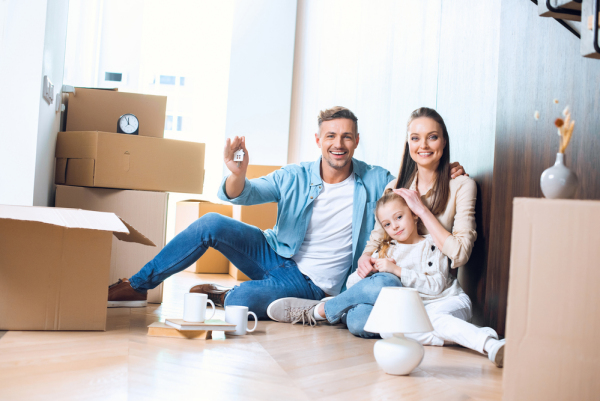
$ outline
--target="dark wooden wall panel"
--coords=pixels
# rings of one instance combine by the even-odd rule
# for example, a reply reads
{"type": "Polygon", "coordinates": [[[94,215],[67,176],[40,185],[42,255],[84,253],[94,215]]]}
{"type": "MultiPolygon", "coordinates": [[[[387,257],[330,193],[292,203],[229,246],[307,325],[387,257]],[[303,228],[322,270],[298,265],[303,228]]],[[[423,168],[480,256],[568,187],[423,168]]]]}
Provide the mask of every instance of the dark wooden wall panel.
{"type": "Polygon", "coordinates": [[[542,172],[553,164],[558,150],[558,137],[553,123],[567,104],[571,106],[576,125],[572,142],[566,154],[567,164],[575,169],[581,183],[576,197],[580,199],[600,199],[600,109],[599,105],[600,85],[600,61],[582,58],[579,53],[579,40],[553,19],[538,17],[535,4],[528,0],[503,0],[501,10],[498,91],[496,119],[496,133],[491,211],[491,226],[486,286],[485,322],[503,334],[505,329],[512,221],[512,202],[514,197],[542,197],[539,181],[542,172]],[[539,122],[533,118],[536,109],[540,112],[539,122]]]}

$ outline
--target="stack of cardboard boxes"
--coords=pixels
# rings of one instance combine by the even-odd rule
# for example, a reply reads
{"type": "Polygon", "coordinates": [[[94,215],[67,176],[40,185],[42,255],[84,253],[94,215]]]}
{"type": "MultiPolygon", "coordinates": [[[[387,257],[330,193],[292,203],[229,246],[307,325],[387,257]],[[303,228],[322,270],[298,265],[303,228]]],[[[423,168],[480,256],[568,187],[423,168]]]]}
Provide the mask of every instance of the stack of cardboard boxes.
{"type": "MultiPolygon", "coordinates": [[[[76,88],[75,93],[69,95],[65,132],[60,132],[57,139],[55,181],[57,185],[55,207],[71,208],[114,213],[144,233],[157,246],[149,247],[134,243],[126,243],[113,239],[112,247],[110,275],[107,285],[125,277],[129,278],[138,271],[165,246],[168,192],[202,193],[204,174],[204,144],[167,139],[163,139],[166,111],[166,97],[119,92],[114,90],[76,88]],[[128,113],[135,115],[139,121],[139,135],[116,134],[119,117],[128,113]]],[[[148,292],[148,302],[159,304],[162,300],[162,285],[148,292]]]]}

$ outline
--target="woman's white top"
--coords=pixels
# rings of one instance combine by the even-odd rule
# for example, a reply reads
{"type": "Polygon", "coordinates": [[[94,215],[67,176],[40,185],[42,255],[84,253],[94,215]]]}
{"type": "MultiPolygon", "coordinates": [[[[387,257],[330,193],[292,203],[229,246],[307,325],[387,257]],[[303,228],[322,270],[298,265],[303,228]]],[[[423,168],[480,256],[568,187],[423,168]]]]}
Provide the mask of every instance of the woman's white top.
{"type": "MultiPolygon", "coordinates": [[[[417,290],[425,304],[445,299],[451,296],[459,295],[464,292],[455,278],[449,275],[449,260],[436,245],[431,235],[425,235],[423,240],[415,244],[400,244],[393,240],[386,256],[394,259],[397,265],[401,267],[401,279],[403,286],[413,288],[417,290]]],[[[355,271],[349,277],[346,284],[348,289],[361,280],[355,271]]],[[[374,252],[373,257],[378,259],[378,252],[374,252]]]]}

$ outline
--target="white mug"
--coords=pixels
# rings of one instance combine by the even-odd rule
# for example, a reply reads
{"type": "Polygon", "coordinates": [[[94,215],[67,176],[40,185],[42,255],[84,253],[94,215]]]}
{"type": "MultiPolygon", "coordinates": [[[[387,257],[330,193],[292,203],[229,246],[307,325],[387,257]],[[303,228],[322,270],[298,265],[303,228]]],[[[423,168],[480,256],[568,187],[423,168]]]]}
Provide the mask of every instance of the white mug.
{"type": "Polygon", "coordinates": [[[212,300],[208,299],[207,294],[193,293],[186,293],[184,297],[184,307],[183,320],[187,322],[201,323],[212,318],[215,313],[215,306],[212,300]],[[208,319],[206,317],[207,302],[211,304],[212,308],[212,313],[208,319]]]}
{"type": "Polygon", "coordinates": [[[236,330],[226,332],[226,334],[237,335],[244,335],[248,332],[253,332],[256,328],[258,323],[256,313],[248,311],[248,307],[242,306],[229,305],[225,307],[225,320],[227,323],[236,324],[236,330]],[[255,324],[252,330],[248,329],[248,321],[249,315],[253,315],[255,320],[255,324]]]}

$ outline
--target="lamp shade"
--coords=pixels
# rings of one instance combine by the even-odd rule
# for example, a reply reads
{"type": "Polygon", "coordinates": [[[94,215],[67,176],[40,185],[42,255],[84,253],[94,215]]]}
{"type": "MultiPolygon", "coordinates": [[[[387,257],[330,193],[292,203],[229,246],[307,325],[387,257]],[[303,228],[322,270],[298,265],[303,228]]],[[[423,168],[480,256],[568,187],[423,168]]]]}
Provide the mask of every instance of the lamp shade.
{"type": "Polygon", "coordinates": [[[365,331],[376,333],[410,333],[429,332],[434,330],[421,299],[417,290],[411,288],[397,287],[383,287],[377,299],[364,328],[365,331]]]}

